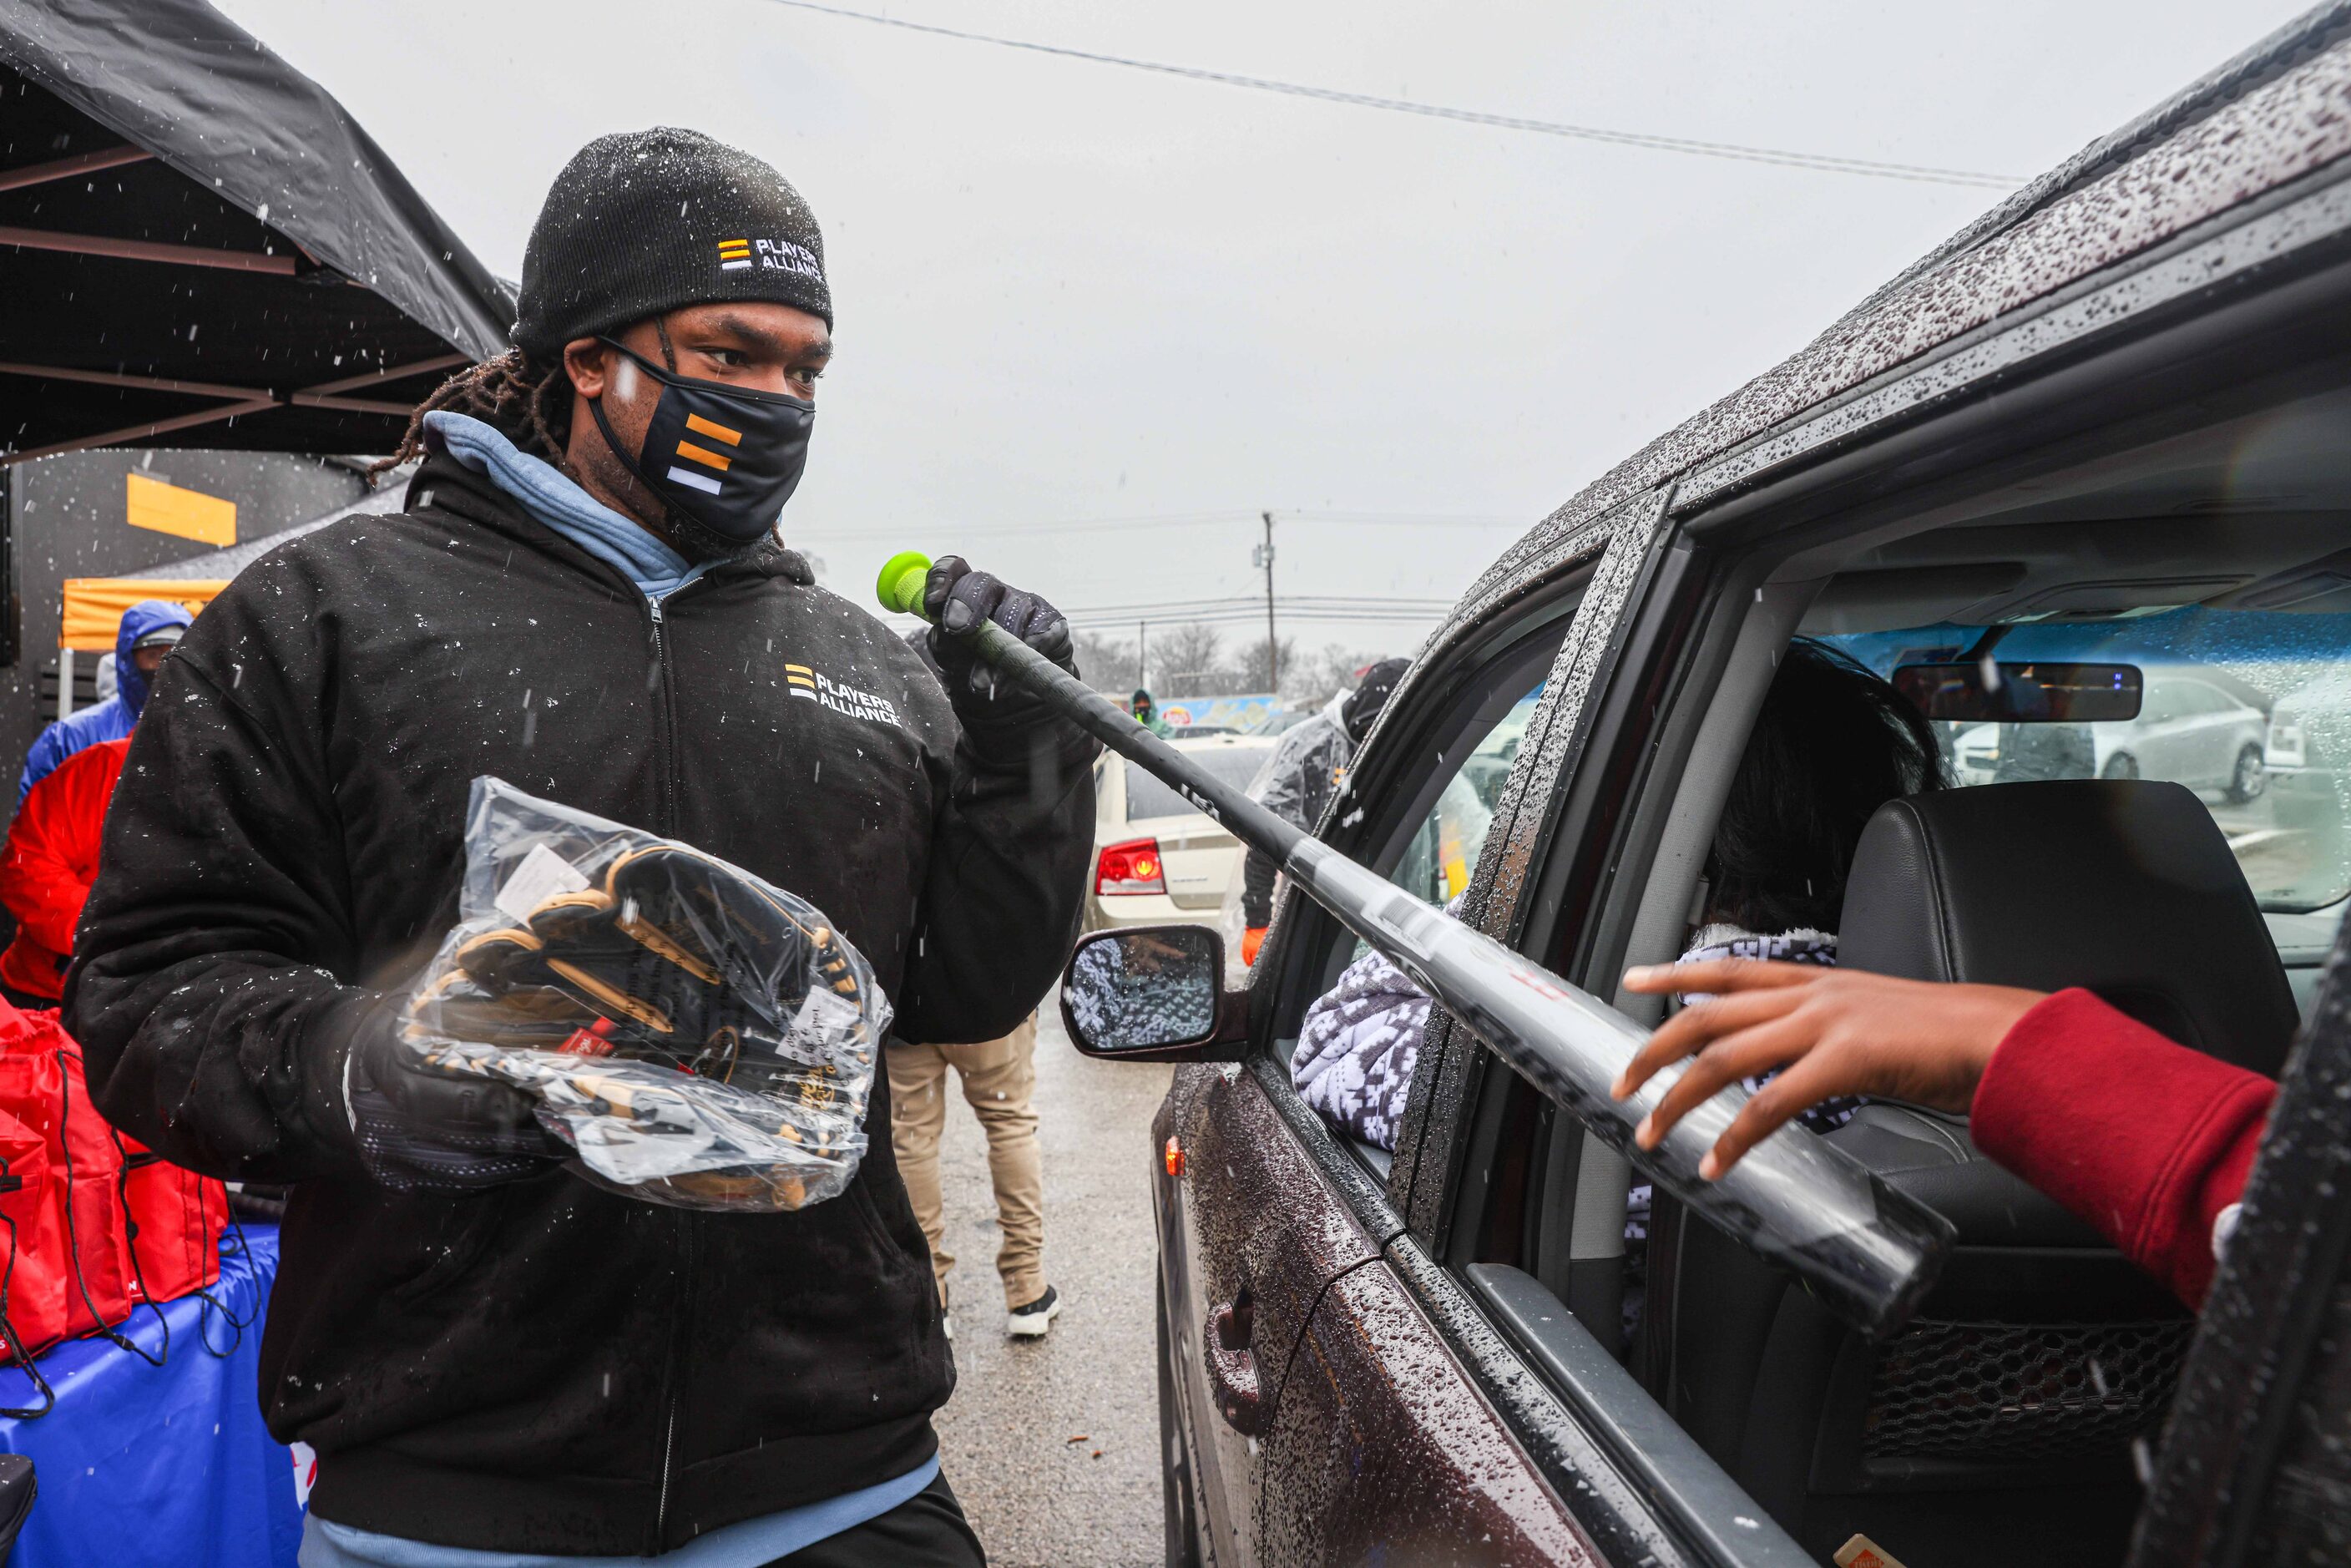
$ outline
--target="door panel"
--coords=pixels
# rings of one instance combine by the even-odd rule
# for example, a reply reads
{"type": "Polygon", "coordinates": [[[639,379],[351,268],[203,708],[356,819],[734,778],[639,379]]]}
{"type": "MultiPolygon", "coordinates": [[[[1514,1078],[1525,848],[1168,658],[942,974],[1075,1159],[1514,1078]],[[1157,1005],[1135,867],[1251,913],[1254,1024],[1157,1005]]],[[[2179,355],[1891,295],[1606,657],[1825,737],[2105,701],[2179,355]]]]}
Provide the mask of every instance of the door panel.
{"type": "Polygon", "coordinates": [[[1293,1360],[1265,1454],[1280,1482],[1267,1491],[1260,1558],[1269,1563],[1606,1564],[1464,1371],[1385,1260],[1376,1260],[1342,1275],[1322,1296],[1293,1360]]]}
{"type": "Polygon", "coordinates": [[[1375,1245],[1332,1194],[1252,1075],[1235,1065],[1186,1069],[1180,1073],[1169,1120],[1182,1154],[1182,1174],[1165,1180],[1170,1198],[1161,1242],[1170,1263],[1171,1352],[1184,1396],[1190,1454],[1202,1495],[1203,1521],[1216,1562],[1228,1566],[1289,1561],[1260,1556],[1256,1537],[1257,1503],[1263,1485],[1263,1437],[1278,1416],[1290,1358],[1320,1295],[1332,1278],[1377,1256],[1375,1245]]]}
{"type": "Polygon", "coordinates": [[[2130,1558],[2129,1568],[2252,1568],[2257,1564],[2344,1562],[2351,1549],[2351,1210],[2340,1195],[2351,1176],[2351,1140],[2346,1140],[2342,1108],[2351,1097],[2351,924],[2340,933],[2297,1044],[2281,1080],[2260,1153],[2247,1178],[2239,1222],[2222,1252],[2182,1373],[2130,1558]]]}

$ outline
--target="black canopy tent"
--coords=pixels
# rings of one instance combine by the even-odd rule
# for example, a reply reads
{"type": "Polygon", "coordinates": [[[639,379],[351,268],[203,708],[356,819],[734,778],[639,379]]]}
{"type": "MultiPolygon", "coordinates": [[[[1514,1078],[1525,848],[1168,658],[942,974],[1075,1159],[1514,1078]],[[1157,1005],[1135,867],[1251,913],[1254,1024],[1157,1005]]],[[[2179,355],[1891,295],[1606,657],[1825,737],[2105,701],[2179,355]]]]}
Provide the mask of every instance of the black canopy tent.
{"type": "Polygon", "coordinates": [[[511,292],[479,263],[332,97],[200,0],[0,0],[0,465],[97,446],[199,446],[320,454],[385,452],[396,444],[411,408],[451,368],[500,351],[512,314],[511,292]]]}

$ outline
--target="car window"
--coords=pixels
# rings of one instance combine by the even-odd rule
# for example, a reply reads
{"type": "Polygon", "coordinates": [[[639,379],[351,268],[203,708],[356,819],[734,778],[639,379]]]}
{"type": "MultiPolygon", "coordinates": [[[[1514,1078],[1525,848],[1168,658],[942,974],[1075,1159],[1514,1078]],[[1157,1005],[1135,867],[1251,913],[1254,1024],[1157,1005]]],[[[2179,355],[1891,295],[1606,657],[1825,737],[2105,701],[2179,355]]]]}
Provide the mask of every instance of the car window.
{"type": "MultiPolygon", "coordinates": [[[[1247,789],[1266,758],[1266,747],[1200,746],[1177,747],[1187,760],[1200,767],[1218,779],[1238,789],[1247,789]]],[[[1129,821],[1189,814],[1196,809],[1167,784],[1132,764],[1126,764],[1127,802],[1126,814],[1129,821]]]]}
{"type": "MultiPolygon", "coordinates": [[[[1375,1176],[1386,1177],[1431,1002],[1409,977],[1335,922],[1317,942],[1318,962],[1290,1067],[1291,1082],[1307,1104],[1342,1133],[1375,1176]]],[[[1382,831],[1384,849],[1366,858],[1375,867],[1395,855],[1388,880],[1428,903],[1444,906],[1466,889],[1476,872],[1493,813],[1544,688],[1533,682],[1555,657],[1555,641],[1531,638],[1487,674],[1487,691],[1447,708],[1450,738],[1410,790],[1413,800],[1429,802],[1416,820],[1382,831]]]]}
{"type": "Polygon", "coordinates": [[[1519,700],[1459,758],[1436,803],[1418,826],[1389,880],[1426,901],[1441,906],[1465,890],[1474,872],[1495,808],[1541,692],[1540,685],[1519,700]]]}
{"type": "MultiPolygon", "coordinates": [[[[2040,622],[2012,626],[1996,645],[1999,660],[2076,660],[2136,664],[2145,674],[2141,713],[2135,719],[2089,724],[1939,724],[1953,782],[1962,786],[2053,778],[2153,779],[2178,782],[2194,792],[2221,829],[2262,908],[2275,915],[2303,915],[2340,904],[2351,892],[2351,615],[2220,610],[2189,606],[2153,615],[2095,622],[2040,622]]],[[[1944,625],[1827,638],[1886,675],[1899,664],[1959,658],[1988,629],[1944,625]]]]}

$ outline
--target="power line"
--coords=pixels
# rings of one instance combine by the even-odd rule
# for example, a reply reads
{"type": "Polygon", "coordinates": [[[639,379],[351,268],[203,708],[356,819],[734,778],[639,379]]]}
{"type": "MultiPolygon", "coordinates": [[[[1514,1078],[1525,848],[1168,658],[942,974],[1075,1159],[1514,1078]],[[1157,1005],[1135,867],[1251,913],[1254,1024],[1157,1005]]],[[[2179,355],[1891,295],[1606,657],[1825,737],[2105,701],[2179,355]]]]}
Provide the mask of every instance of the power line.
{"type": "MultiPolygon", "coordinates": [[[[956,525],[957,538],[1000,538],[1107,529],[1127,530],[1259,521],[1259,511],[1228,511],[1111,517],[1035,523],[956,525]]],[[[1346,527],[1392,527],[1436,529],[1508,528],[1520,530],[1532,525],[1527,517],[1446,514],[1431,515],[1297,511],[1276,508],[1273,514],[1277,521],[1346,527]]],[[[865,531],[852,528],[821,529],[792,532],[793,541],[862,542],[872,537],[865,531]]]]}
{"type": "MultiPolygon", "coordinates": [[[[1066,622],[1078,630],[1115,632],[1146,622],[1171,631],[1188,625],[1217,627],[1256,624],[1265,612],[1262,598],[1231,598],[1167,601],[1061,609],[1066,622]]],[[[1428,624],[1441,620],[1453,609],[1456,600],[1396,596],[1278,595],[1277,603],[1283,620],[1304,623],[1428,624]]],[[[916,625],[914,617],[889,616],[891,624],[916,625]]]]}
{"type": "MultiPolygon", "coordinates": [[[[1282,594],[1279,601],[1284,605],[1297,604],[1347,605],[1363,603],[1404,604],[1417,606],[1449,607],[1457,599],[1441,595],[1282,594]]],[[[1253,603],[1251,597],[1237,594],[1223,594],[1205,597],[1142,601],[1124,601],[1097,608],[1126,612],[1173,611],[1253,603]]]]}
{"type": "MultiPolygon", "coordinates": [[[[1168,615],[1138,615],[1079,611],[1064,613],[1071,625],[1084,629],[1121,629],[1146,621],[1164,629],[1196,625],[1253,626],[1260,623],[1263,609],[1261,601],[1245,606],[1168,615]]],[[[1332,606],[1286,609],[1281,612],[1286,622],[1429,622],[1443,619],[1446,610],[1406,608],[1332,606]]]]}
{"type": "Polygon", "coordinates": [[[2009,191],[2022,183],[2020,178],[1987,172],[1858,159],[1605,129],[1496,114],[1118,56],[932,25],[805,0],[768,0],[768,4],[938,37],[1323,101],[1627,147],[1842,173],[2009,191]]]}
{"type": "MultiPolygon", "coordinates": [[[[1081,608],[1061,612],[1071,622],[1119,624],[1145,619],[1155,624],[1173,625],[1196,621],[1262,619],[1263,601],[1259,599],[1214,607],[1165,611],[1081,608]]],[[[1448,612],[1452,605],[1392,604],[1374,602],[1355,604],[1281,605],[1280,612],[1286,617],[1350,618],[1360,617],[1437,618],[1448,612]]]]}
{"type": "Polygon", "coordinates": [[[1442,514],[1437,515],[1286,510],[1275,507],[1273,515],[1280,523],[1321,523],[1345,526],[1388,526],[1426,528],[1482,528],[1507,527],[1522,529],[1533,526],[1525,517],[1514,517],[1442,514]]]}
{"type": "MultiPolygon", "coordinates": [[[[1228,610],[1252,612],[1262,609],[1262,599],[1226,596],[1210,599],[1182,600],[1084,606],[1063,612],[1071,615],[1147,616],[1154,619],[1179,619],[1187,615],[1228,610]]],[[[1278,605],[1284,610],[1352,611],[1359,608],[1440,612],[1447,611],[1458,601],[1453,598],[1415,596],[1279,595],[1278,605]]]]}

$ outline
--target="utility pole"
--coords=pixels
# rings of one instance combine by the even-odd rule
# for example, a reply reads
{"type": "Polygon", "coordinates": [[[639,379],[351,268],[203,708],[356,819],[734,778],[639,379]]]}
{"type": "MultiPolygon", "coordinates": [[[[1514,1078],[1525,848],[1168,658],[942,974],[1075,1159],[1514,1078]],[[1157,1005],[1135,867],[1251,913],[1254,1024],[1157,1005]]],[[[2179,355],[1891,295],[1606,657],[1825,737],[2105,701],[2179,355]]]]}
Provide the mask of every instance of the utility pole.
{"type": "Polygon", "coordinates": [[[1147,691],[1150,687],[1147,660],[1147,619],[1138,622],[1138,672],[1137,685],[1147,691]]]}
{"type": "Polygon", "coordinates": [[[1271,511],[1261,512],[1265,533],[1264,543],[1256,550],[1253,564],[1263,567],[1266,577],[1266,600],[1268,639],[1269,683],[1271,693],[1277,697],[1279,694],[1278,643],[1276,633],[1273,569],[1275,558],[1273,540],[1274,519],[1271,511]]]}

